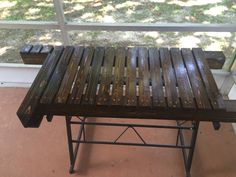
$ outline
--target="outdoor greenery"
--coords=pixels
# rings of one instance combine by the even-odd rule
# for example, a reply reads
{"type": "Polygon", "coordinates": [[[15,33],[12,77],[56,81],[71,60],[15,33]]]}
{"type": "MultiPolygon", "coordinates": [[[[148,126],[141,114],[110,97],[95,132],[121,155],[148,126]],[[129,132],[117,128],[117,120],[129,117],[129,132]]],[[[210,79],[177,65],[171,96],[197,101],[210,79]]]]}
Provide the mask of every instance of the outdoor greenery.
{"type": "MultiPolygon", "coordinates": [[[[234,0],[145,0],[132,0],[128,1],[122,0],[64,0],[64,8],[65,16],[68,21],[82,22],[119,23],[129,22],[144,23],[159,23],[163,22],[190,23],[236,23],[236,1],[234,0]]],[[[69,31],[72,44],[101,45],[127,46],[128,45],[151,46],[174,47],[202,47],[207,50],[223,50],[229,58],[236,45],[236,33],[208,33],[198,32],[194,33],[178,32],[117,32],[92,31],[69,31]]],[[[21,46],[27,43],[48,43],[59,46],[62,42],[60,30],[17,30],[19,29],[10,30],[0,29],[0,62],[21,62],[18,52],[21,46]]],[[[54,21],[56,17],[52,0],[0,0],[0,20],[19,20],[54,21]]]]}

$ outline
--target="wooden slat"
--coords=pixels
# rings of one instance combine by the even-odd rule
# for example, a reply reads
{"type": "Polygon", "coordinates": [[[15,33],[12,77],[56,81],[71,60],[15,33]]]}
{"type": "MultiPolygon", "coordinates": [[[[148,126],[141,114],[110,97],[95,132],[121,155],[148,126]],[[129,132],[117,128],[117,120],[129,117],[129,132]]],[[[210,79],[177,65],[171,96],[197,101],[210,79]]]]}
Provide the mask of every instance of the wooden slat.
{"type": "Polygon", "coordinates": [[[98,83],[100,74],[100,71],[103,59],[104,54],[104,50],[105,51],[103,47],[98,47],[95,49],[94,58],[92,64],[91,72],[87,81],[88,81],[88,85],[83,99],[82,104],[94,104],[97,88],[98,83]]]}
{"type": "Polygon", "coordinates": [[[61,54],[63,50],[62,46],[54,48],[56,49],[49,55],[44,64],[41,68],[34,81],[17,112],[17,114],[25,127],[38,126],[39,126],[42,119],[42,117],[36,117],[38,118],[37,120],[34,114],[40,99],[47,85],[56,66],[61,54]]]}
{"type": "Polygon", "coordinates": [[[223,100],[222,95],[220,94],[215,81],[208,65],[203,52],[202,49],[198,48],[196,48],[192,50],[199,70],[201,74],[202,79],[204,83],[208,96],[211,101],[211,104],[214,109],[225,109],[225,106],[223,100]]]}
{"type": "Polygon", "coordinates": [[[160,48],[160,55],[162,66],[164,81],[165,85],[165,89],[167,97],[168,107],[180,107],[179,99],[178,96],[176,86],[176,80],[173,68],[171,62],[170,54],[168,49],[166,48],[160,48]]]}
{"type": "Polygon", "coordinates": [[[125,65],[126,49],[124,48],[117,48],[115,52],[116,59],[115,63],[114,78],[112,94],[112,100],[111,104],[114,105],[122,105],[124,101],[123,91],[124,79],[125,65]]]}
{"type": "Polygon", "coordinates": [[[194,57],[191,50],[186,48],[185,49],[181,49],[182,53],[183,59],[185,63],[190,81],[193,92],[198,108],[203,109],[211,109],[210,103],[209,102],[208,97],[201,79],[201,77],[196,64],[194,60],[194,57]]]}
{"type": "Polygon", "coordinates": [[[41,53],[40,52],[43,47],[42,45],[34,45],[30,52],[30,53],[35,54],[41,53]]]}
{"type": "Polygon", "coordinates": [[[177,48],[170,48],[171,56],[175,72],[178,85],[179,93],[182,105],[185,108],[195,108],[194,97],[192,93],[191,84],[190,86],[189,80],[186,69],[184,65],[181,53],[179,49],[177,48]]]}
{"type": "Polygon", "coordinates": [[[157,48],[150,48],[149,51],[149,56],[151,81],[152,85],[152,95],[153,105],[154,107],[157,106],[165,107],[166,105],[163,89],[162,73],[160,67],[160,58],[159,53],[157,48]]]}
{"type": "Polygon", "coordinates": [[[151,106],[151,102],[150,89],[149,85],[150,86],[149,82],[150,80],[150,76],[148,60],[148,52],[147,48],[139,48],[138,53],[138,58],[139,76],[139,106],[151,106]]]}
{"type": "Polygon", "coordinates": [[[28,54],[33,47],[33,45],[26,45],[22,47],[20,51],[21,54],[28,54]]]}
{"type": "Polygon", "coordinates": [[[138,51],[137,48],[130,48],[128,49],[127,60],[127,73],[126,90],[126,98],[127,100],[126,105],[131,106],[136,106],[137,104],[136,87],[136,69],[137,63],[136,59],[138,51]]]}
{"type": "Polygon", "coordinates": [[[110,93],[110,85],[112,81],[112,71],[114,60],[115,53],[114,48],[110,47],[108,47],[105,51],[105,57],[103,63],[103,69],[101,75],[100,87],[99,88],[98,97],[96,101],[97,104],[100,105],[109,105],[110,101],[111,101],[109,93],[110,93]]]}
{"type": "Polygon", "coordinates": [[[73,85],[72,86],[77,70],[78,70],[78,66],[81,60],[84,48],[85,47],[77,46],[76,46],[74,50],[74,52],[72,56],[69,64],[68,65],[66,72],[62,81],[61,84],[60,88],[55,99],[55,103],[66,103],[67,100],[70,93],[70,91],[73,85]]]}
{"type": "Polygon", "coordinates": [[[51,52],[52,52],[53,48],[53,46],[51,45],[44,45],[41,51],[39,52],[42,54],[47,54],[51,52]]]}
{"type": "Polygon", "coordinates": [[[41,103],[46,104],[52,103],[60,87],[61,82],[63,78],[67,68],[67,66],[69,62],[74,49],[74,47],[70,46],[66,46],[64,51],[53,74],[51,79],[40,101],[41,103]]]}
{"type": "Polygon", "coordinates": [[[72,93],[70,97],[69,98],[69,103],[75,103],[79,104],[81,101],[82,96],[88,74],[90,69],[90,65],[92,61],[94,52],[94,48],[90,47],[86,47],[84,50],[84,52],[82,60],[80,66],[80,68],[77,73],[76,79],[72,93]]]}

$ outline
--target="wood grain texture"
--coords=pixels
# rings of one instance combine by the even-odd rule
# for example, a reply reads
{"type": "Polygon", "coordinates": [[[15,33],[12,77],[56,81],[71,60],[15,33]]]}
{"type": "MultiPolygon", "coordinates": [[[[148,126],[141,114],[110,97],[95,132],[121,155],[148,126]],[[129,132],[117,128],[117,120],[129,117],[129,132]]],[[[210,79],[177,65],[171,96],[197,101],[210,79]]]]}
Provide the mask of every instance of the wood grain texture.
{"type": "Polygon", "coordinates": [[[103,68],[100,79],[100,85],[96,102],[98,106],[99,105],[109,105],[111,101],[110,95],[110,84],[111,84],[113,79],[112,72],[113,65],[114,61],[115,53],[114,48],[110,47],[107,47],[105,51],[105,55],[103,63],[103,68]]]}
{"type": "Polygon", "coordinates": [[[172,66],[169,50],[166,48],[160,48],[160,55],[162,67],[164,79],[165,87],[165,89],[167,97],[168,107],[180,107],[180,104],[176,87],[176,80],[173,67],[172,66]]]}
{"type": "Polygon", "coordinates": [[[60,85],[60,87],[56,97],[55,100],[56,103],[66,103],[67,100],[69,96],[71,90],[73,86],[73,82],[77,71],[78,70],[78,66],[81,60],[84,49],[84,47],[78,46],[76,46],[74,50],[74,52],[72,56],[69,64],[68,65],[66,72],[62,81],[60,85]]]}
{"type": "Polygon", "coordinates": [[[204,56],[202,49],[198,48],[194,48],[193,51],[194,56],[202,79],[207,92],[208,96],[211,101],[211,104],[214,109],[225,109],[225,106],[223,100],[222,95],[220,94],[215,81],[208,65],[204,56]]]}
{"type": "Polygon", "coordinates": [[[63,52],[63,53],[60,58],[56,68],[55,67],[55,71],[53,73],[52,78],[47,86],[46,90],[45,90],[41,99],[40,102],[44,104],[48,104],[52,103],[60,87],[61,82],[63,78],[67,68],[67,66],[71,58],[71,56],[74,50],[74,47],[72,46],[66,46],[63,52]]]}
{"type": "Polygon", "coordinates": [[[149,51],[150,72],[150,73],[152,88],[153,105],[154,107],[156,106],[165,107],[166,105],[166,103],[163,90],[163,84],[161,68],[160,63],[160,57],[159,52],[157,48],[150,48],[149,51]]]}
{"type": "Polygon", "coordinates": [[[105,50],[104,47],[98,47],[95,49],[93,61],[92,63],[91,70],[90,74],[87,79],[88,84],[84,97],[82,101],[82,104],[94,104],[95,102],[97,88],[100,76],[100,72],[103,59],[105,50]]]}
{"type": "Polygon", "coordinates": [[[198,108],[201,109],[211,109],[210,103],[205,89],[203,83],[201,79],[201,76],[198,70],[197,66],[195,62],[194,57],[191,50],[186,48],[181,50],[184,62],[185,62],[186,66],[186,67],[190,81],[193,92],[197,105],[198,108]]]}
{"type": "Polygon", "coordinates": [[[122,105],[124,104],[123,87],[125,80],[125,74],[124,76],[125,69],[125,65],[126,49],[124,48],[117,48],[115,52],[116,59],[115,62],[114,78],[112,94],[112,100],[111,104],[114,105],[122,105]]]}
{"type": "Polygon", "coordinates": [[[25,127],[32,126],[30,127],[39,126],[42,119],[42,116],[35,116],[35,112],[39,103],[39,101],[46,87],[47,86],[56,66],[61,55],[63,51],[63,47],[56,47],[54,51],[53,51],[51,55],[49,55],[44,64],[41,68],[34,81],[17,112],[17,114],[20,119],[22,123],[25,127]]]}
{"type": "Polygon", "coordinates": [[[138,48],[130,48],[128,49],[127,60],[127,71],[126,88],[126,105],[129,106],[136,106],[137,104],[136,81],[137,83],[136,76],[137,59],[138,53],[138,48]]]}
{"type": "Polygon", "coordinates": [[[182,106],[185,108],[195,108],[194,95],[193,97],[192,91],[191,84],[190,86],[188,75],[182,58],[181,51],[177,48],[170,48],[171,56],[174,68],[177,81],[178,85],[179,94],[182,106]]]}

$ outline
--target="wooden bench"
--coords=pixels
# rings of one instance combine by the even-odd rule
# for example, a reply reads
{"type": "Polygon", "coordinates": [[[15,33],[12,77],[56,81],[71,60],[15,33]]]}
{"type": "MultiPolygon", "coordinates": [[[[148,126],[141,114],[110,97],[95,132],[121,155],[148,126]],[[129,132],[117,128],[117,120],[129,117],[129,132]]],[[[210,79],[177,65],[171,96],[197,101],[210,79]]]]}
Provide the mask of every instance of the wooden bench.
{"type": "MultiPolygon", "coordinates": [[[[205,57],[206,54],[199,48],[194,49],[162,48],[129,47],[125,48],[78,46],[58,46],[53,49],[47,50],[50,51],[39,72],[23,101],[17,113],[24,127],[38,127],[45,115],[50,121],[54,115],[66,116],[68,140],[71,164],[70,172],[74,171],[73,170],[78,147],[73,151],[72,143],[93,143],[127,145],[141,145],[131,143],[103,142],[99,141],[89,142],[81,138],[84,131],[84,126],[89,124],[86,119],[82,119],[76,124],[81,124],[80,132],[77,140],[73,140],[71,136],[71,116],[96,117],[129,118],[154,119],[167,119],[177,121],[177,126],[166,126],[146,125],[156,128],[175,128],[179,130],[177,137],[181,144],[171,145],[157,145],[149,144],[144,141],[142,145],[147,146],[168,147],[189,148],[188,155],[185,159],[186,176],[190,176],[190,171],[192,159],[199,123],[201,121],[224,122],[236,122],[236,115],[232,106],[228,101],[223,100],[222,96],[219,92],[205,57]],[[193,131],[192,140],[189,146],[185,146],[182,134],[183,125],[182,120],[192,122],[192,126],[186,128],[193,131]]],[[[129,127],[144,126],[144,125],[122,124],[129,127]]],[[[115,126],[115,124],[104,123],[106,125],[115,126]]],[[[32,45],[30,49],[35,49],[32,45]]]]}

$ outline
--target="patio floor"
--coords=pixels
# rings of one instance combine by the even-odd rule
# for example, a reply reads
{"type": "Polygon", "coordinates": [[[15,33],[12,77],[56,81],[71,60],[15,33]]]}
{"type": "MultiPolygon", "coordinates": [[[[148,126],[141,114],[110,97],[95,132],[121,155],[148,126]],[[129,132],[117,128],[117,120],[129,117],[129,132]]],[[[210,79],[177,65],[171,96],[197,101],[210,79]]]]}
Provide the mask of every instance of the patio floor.
{"type": "MultiPolygon", "coordinates": [[[[69,157],[67,149],[65,122],[64,118],[55,118],[52,123],[47,123],[44,119],[39,129],[24,129],[16,115],[18,107],[26,93],[28,89],[20,88],[0,88],[0,110],[1,114],[0,135],[0,170],[1,176],[8,177],[26,177],[30,176],[35,177],[49,177],[53,176],[62,177],[66,176],[97,177],[152,177],[156,176],[161,177],[184,177],[184,169],[182,157],[182,152],[178,150],[158,148],[150,148],[121,146],[97,145],[82,145],[78,157],[78,161],[76,164],[77,173],[70,175],[68,172],[69,157]]],[[[222,128],[218,131],[214,131],[211,123],[201,123],[196,148],[192,169],[192,177],[236,177],[236,137],[231,124],[222,124],[222,128]]],[[[149,137],[149,139],[159,137],[160,142],[169,142],[176,137],[170,136],[175,132],[158,131],[158,135],[156,132],[144,132],[144,135],[149,137]]],[[[87,130],[90,137],[97,137],[101,135],[111,138],[115,132],[120,132],[120,129],[114,129],[112,133],[107,133],[107,130],[91,128],[87,130]]],[[[129,131],[125,138],[131,138],[135,135],[129,131]]]]}

